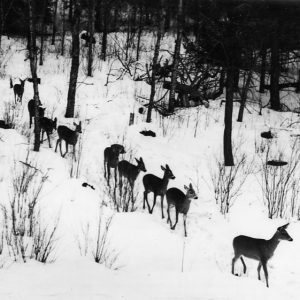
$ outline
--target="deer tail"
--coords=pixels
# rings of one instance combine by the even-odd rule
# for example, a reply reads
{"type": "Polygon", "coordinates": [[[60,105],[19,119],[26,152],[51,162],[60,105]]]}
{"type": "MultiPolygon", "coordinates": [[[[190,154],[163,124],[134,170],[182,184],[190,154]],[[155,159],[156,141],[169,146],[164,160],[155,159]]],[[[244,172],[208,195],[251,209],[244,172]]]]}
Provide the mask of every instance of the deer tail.
{"type": "Polygon", "coordinates": [[[10,88],[13,88],[13,84],[11,76],[10,79],[10,88]]]}

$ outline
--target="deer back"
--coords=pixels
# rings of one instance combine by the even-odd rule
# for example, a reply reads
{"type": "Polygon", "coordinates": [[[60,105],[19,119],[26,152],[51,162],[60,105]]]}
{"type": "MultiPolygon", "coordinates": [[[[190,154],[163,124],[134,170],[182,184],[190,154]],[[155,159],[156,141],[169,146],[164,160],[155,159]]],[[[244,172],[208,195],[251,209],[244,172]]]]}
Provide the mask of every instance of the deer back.
{"type": "Polygon", "coordinates": [[[56,118],[53,120],[46,117],[41,117],[39,121],[40,121],[40,128],[48,133],[52,133],[54,129],[55,130],[56,130],[57,120],[57,118],[56,118]]]}
{"type": "Polygon", "coordinates": [[[59,127],[58,125],[57,132],[60,140],[61,139],[62,139],[66,141],[66,143],[73,145],[75,145],[76,144],[78,139],[78,134],[80,134],[76,131],[72,130],[66,126],[62,125],[60,125],[59,127]]]}
{"type": "Polygon", "coordinates": [[[258,260],[266,260],[266,261],[272,257],[277,247],[281,240],[293,241],[293,240],[290,236],[285,229],[289,224],[279,227],[271,239],[267,240],[254,238],[242,235],[238,236],[233,239],[233,246],[236,256],[245,255],[243,256],[258,260]]]}

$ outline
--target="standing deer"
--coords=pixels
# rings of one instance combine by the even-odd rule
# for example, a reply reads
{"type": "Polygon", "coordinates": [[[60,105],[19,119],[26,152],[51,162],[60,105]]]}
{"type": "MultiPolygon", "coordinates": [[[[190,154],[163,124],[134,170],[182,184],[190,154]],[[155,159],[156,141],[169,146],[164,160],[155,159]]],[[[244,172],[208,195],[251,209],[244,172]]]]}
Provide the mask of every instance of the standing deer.
{"type": "Polygon", "coordinates": [[[132,191],[133,193],[133,190],[134,184],[140,171],[146,172],[146,170],[142,157],[139,158],[141,159],[135,159],[137,163],[137,166],[134,165],[125,160],[120,161],[118,164],[119,180],[119,186],[121,191],[122,183],[122,179],[123,177],[127,178],[128,181],[130,185],[132,191]]]}
{"type": "Polygon", "coordinates": [[[39,121],[40,129],[42,133],[41,138],[41,143],[43,143],[44,132],[46,132],[47,138],[48,138],[49,148],[51,148],[50,137],[51,133],[52,135],[53,130],[56,130],[57,122],[57,118],[56,118],[53,120],[50,119],[46,117],[41,117],[39,121]]]}
{"type": "Polygon", "coordinates": [[[176,226],[178,221],[178,217],[179,213],[183,213],[184,228],[185,236],[187,236],[186,225],[187,214],[189,210],[191,201],[193,199],[198,199],[197,195],[194,189],[193,188],[191,182],[189,186],[190,187],[184,186],[184,187],[186,191],[186,195],[180,190],[176,188],[171,188],[167,190],[166,195],[167,202],[168,206],[167,210],[168,216],[167,223],[171,222],[170,223],[170,227],[173,231],[174,230],[176,226]],[[175,206],[176,214],[176,220],[174,225],[172,227],[172,222],[170,216],[170,208],[172,207],[175,206]]]}
{"type": "Polygon", "coordinates": [[[175,177],[172,172],[168,165],[166,163],[166,167],[161,166],[161,168],[164,172],[164,174],[163,178],[160,178],[152,174],[146,174],[143,178],[143,182],[145,191],[144,192],[143,209],[145,209],[145,201],[147,204],[148,210],[151,215],[152,213],[156,203],[156,198],[158,195],[161,196],[161,206],[162,218],[164,218],[163,205],[163,200],[166,193],[169,180],[170,179],[175,179],[175,177]],[[153,192],[154,196],[153,203],[153,205],[151,209],[148,201],[148,194],[149,192],[153,192]]]}
{"type": "MultiPolygon", "coordinates": [[[[33,99],[31,99],[28,103],[29,119],[30,127],[31,129],[32,121],[32,120],[35,115],[35,100],[33,99]]],[[[45,109],[47,108],[43,108],[41,105],[41,101],[40,104],[38,108],[39,112],[39,118],[40,118],[44,117],[45,109]]]]}
{"type": "Polygon", "coordinates": [[[104,153],[104,176],[107,180],[108,185],[109,184],[110,176],[110,168],[113,168],[115,173],[115,182],[117,182],[117,173],[116,169],[118,165],[119,161],[119,155],[122,154],[126,153],[123,146],[119,144],[114,144],[109,147],[105,148],[104,153]]]}
{"type": "Polygon", "coordinates": [[[73,154],[76,162],[76,160],[75,147],[78,140],[79,133],[82,133],[81,126],[81,120],[78,125],[75,123],[73,123],[75,127],[75,130],[72,130],[66,126],[58,126],[57,131],[59,137],[56,144],[55,152],[57,151],[58,143],[60,146],[60,152],[62,157],[66,157],[65,156],[68,152],[68,144],[73,145],[73,154]],[[62,140],[64,140],[66,144],[66,151],[63,155],[62,152],[61,144],[62,140]]]}
{"type": "Polygon", "coordinates": [[[19,78],[20,82],[20,84],[14,84],[14,86],[11,78],[10,79],[10,88],[13,88],[15,99],[15,104],[17,103],[17,99],[22,105],[22,99],[24,91],[24,87],[26,79],[23,80],[19,78]]]}
{"type": "Polygon", "coordinates": [[[234,266],[237,259],[240,258],[243,265],[243,272],[246,273],[246,265],[242,256],[243,256],[260,261],[257,268],[258,274],[258,279],[261,280],[260,271],[262,266],[264,271],[266,282],[266,286],[269,287],[268,278],[267,264],[268,260],[272,257],[277,247],[281,240],[294,241],[287,232],[286,229],[288,227],[289,223],[285,225],[277,228],[277,230],[271,239],[267,240],[263,239],[259,239],[241,235],[236,237],[233,239],[234,257],[232,260],[232,274],[234,274],[234,266]]]}

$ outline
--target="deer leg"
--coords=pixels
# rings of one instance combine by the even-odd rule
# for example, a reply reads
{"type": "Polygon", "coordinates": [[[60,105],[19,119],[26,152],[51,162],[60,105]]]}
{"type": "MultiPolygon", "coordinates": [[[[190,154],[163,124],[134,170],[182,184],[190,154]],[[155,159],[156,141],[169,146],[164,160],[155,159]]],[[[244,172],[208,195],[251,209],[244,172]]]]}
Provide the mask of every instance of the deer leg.
{"type": "Polygon", "coordinates": [[[246,265],[242,256],[241,255],[240,259],[243,265],[243,271],[245,275],[247,269],[246,265]]]}
{"type": "Polygon", "coordinates": [[[56,143],[55,152],[57,151],[58,144],[60,141],[60,139],[58,138],[56,143]]]}
{"type": "Polygon", "coordinates": [[[117,184],[117,167],[114,168],[115,184],[117,184]]]}
{"type": "Polygon", "coordinates": [[[164,219],[163,205],[164,195],[162,195],[161,198],[161,209],[162,215],[162,219],[164,219]]]}
{"type": "Polygon", "coordinates": [[[122,177],[120,173],[119,174],[119,187],[120,197],[122,194],[122,177]]]}
{"type": "Polygon", "coordinates": [[[234,256],[232,260],[232,271],[231,271],[234,276],[234,267],[235,263],[238,258],[237,256],[234,256]]]}
{"type": "Polygon", "coordinates": [[[171,229],[174,230],[178,222],[178,215],[179,213],[177,209],[176,210],[176,218],[175,223],[172,227],[171,229]]]}
{"type": "Polygon", "coordinates": [[[47,131],[46,133],[48,140],[49,144],[49,148],[51,148],[50,135],[47,131]]]}
{"type": "Polygon", "coordinates": [[[261,267],[262,265],[260,261],[257,268],[258,274],[258,280],[261,280],[260,273],[261,267]]]}
{"type": "Polygon", "coordinates": [[[76,162],[76,150],[75,152],[76,149],[74,144],[73,147],[73,155],[76,162]]]}
{"type": "Polygon", "coordinates": [[[151,213],[150,204],[149,206],[148,197],[148,191],[145,190],[144,193],[144,198],[143,209],[145,209],[145,201],[146,203],[148,208],[148,212],[151,213]]]}
{"type": "Polygon", "coordinates": [[[107,183],[109,186],[110,174],[110,167],[111,166],[107,165],[107,183]]]}
{"type": "Polygon", "coordinates": [[[187,237],[186,224],[187,214],[184,214],[183,217],[184,227],[185,237],[187,237]]]}
{"type": "Polygon", "coordinates": [[[170,229],[172,226],[172,222],[170,216],[170,205],[168,205],[167,210],[168,218],[167,219],[167,223],[171,222],[170,223],[170,229]]]}
{"type": "Polygon", "coordinates": [[[153,210],[156,204],[156,199],[157,195],[158,194],[154,193],[153,205],[151,210],[149,211],[151,215],[153,212],[153,210]]]}
{"type": "Polygon", "coordinates": [[[66,152],[61,156],[64,157],[65,157],[65,156],[68,152],[68,143],[66,141],[66,152]]]}
{"type": "Polygon", "coordinates": [[[264,271],[266,282],[266,286],[269,287],[268,278],[267,263],[266,261],[261,261],[262,266],[264,271]]]}
{"type": "Polygon", "coordinates": [[[41,138],[40,143],[42,144],[43,143],[44,131],[45,130],[41,130],[41,138]]]}

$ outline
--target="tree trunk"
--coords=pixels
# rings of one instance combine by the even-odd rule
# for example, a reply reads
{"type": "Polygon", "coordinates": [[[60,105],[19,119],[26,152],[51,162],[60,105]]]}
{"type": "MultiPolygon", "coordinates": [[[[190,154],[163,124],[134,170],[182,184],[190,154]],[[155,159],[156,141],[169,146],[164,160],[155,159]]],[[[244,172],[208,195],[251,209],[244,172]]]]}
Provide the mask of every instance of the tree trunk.
{"type": "Polygon", "coordinates": [[[95,6],[95,0],[89,0],[89,10],[88,8],[89,18],[88,25],[89,29],[89,33],[88,33],[90,38],[88,42],[88,72],[87,76],[92,76],[93,55],[93,47],[94,29],[94,24],[95,6]]]}
{"type": "Polygon", "coordinates": [[[35,0],[27,0],[29,13],[29,36],[30,34],[29,48],[30,68],[33,81],[33,90],[34,94],[33,98],[35,103],[35,116],[34,125],[35,123],[34,132],[34,151],[39,151],[40,145],[40,138],[39,115],[39,104],[40,104],[38,87],[37,74],[37,57],[36,36],[35,19],[36,15],[35,8],[35,0]]]}
{"type": "Polygon", "coordinates": [[[163,36],[164,24],[164,11],[163,0],[161,0],[161,9],[162,15],[156,17],[161,21],[159,21],[159,25],[157,31],[157,38],[154,51],[154,55],[152,64],[151,85],[151,90],[147,114],[146,122],[149,123],[151,122],[151,116],[154,103],[155,89],[156,83],[155,79],[156,75],[156,72],[159,55],[160,46],[161,40],[163,36]]]}
{"type": "Polygon", "coordinates": [[[139,60],[140,48],[140,44],[142,32],[142,15],[143,11],[142,6],[141,4],[139,11],[139,21],[138,30],[137,43],[136,58],[137,62],[139,60]]]}
{"type": "Polygon", "coordinates": [[[77,81],[78,75],[79,63],[80,49],[79,36],[81,7],[80,6],[80,0],[75,0],[74,9],[74,15],[72,19],[72,62],[70,75],[68,95],[66,112],[65,117],[68,118],[73,118],[74,116],[75,101],[77,81]]]}
{"type": "Polygon", "coordinates": [[[62,28],[61,45],[61,55],[64,56],[64,52],[65,38],[65,34],[66,30],[65,25],[65,21],[66,15],[65,17],[66,4],[66,0],[62,0],[62,13],[61,11],[62,19],[62,28]]]}
{"type": "Polygon", "coordinates": [[[73,14],[73,0],[69,0],[69,22],[72,22],[73,14]]]}
{"type": "Polygon", "coordinates": [[[266,66],[266,55],[267,53],[266,48],[267,47],[263,46],[261,52],[261,60],[260,77],[260,84],[259,91],[260,93],[264,93],[265,91],[264,86],[265,88],[265,84],[266,66]]]}
{"type": "Polygon", "coordinates": [[[171,79],[171,86],[169,98],[169,105],[168,109],[170,113],[174,112],[175,98],[175,89],[177,81],[177,73],[179,61],[181,43],[182,35],[182,17],[183,13],[182,12],[183,0],[179,0],[178,5],[177,27],[177,38],[175,43],[175,47],[173,59],[173,67],[171,79]]]}
{"type": "Polygon", "coordinates": [[[225,117],[224,120],[225,125],[223,138],[223,142],[224,162],[225,166],[234,166],[234,161],[232,151],[232,115],[233,107],[234,85],[234,75],[235,71],[233,67],[229,66],[227,69],[226,91],[225,117]]]}
{"type": "Polygon", "coordinates": [[[108,7],[108,3],[106,2],[105,4],[103,20],[104,21],[103,28],[102,42],[101,53],[101,58],[104,62],[106,60],[107,44],[108,26],[108,17],[107,15],[109,11],[108,7]]]}
{"type": "Polygon", "coordinates": [[[238,119],[237,120],[238,122],[242,122],[243,121],[243,117],[244,109],[246,104],[247,96],[252,77],[252,72],[251,70],[245,74],[246,80],[246,81],[242,89],[241,98],[241,102],[238,115],[238,119]]]}
{"type": "Polygon", "coordinates": [[[43,65],[43,57],[44,39],[46,23],[45,16],[46,16],[47,0],[43,0],[42,6],[43,4],[42,15],[42,21],[41,32],[40,49],[40,54],[39,65],[43,65]]]}
{"type": "Polygon", "coordinates": [[[56,25],[56,20],[57,10],[58,0],[55,0],[54,5],[53,21],[52,39],[52,41],[51,45],[54,45],[55,43],[55,37],[57,28],[56,25]]]}
{"type": "Polygon", "coordinates": [[[277,24],[272,35],[271,54],[271,61],[270,92],[270,97],[271,109],[279,111],[281,109],[280,100],[279,80],[280,76],[280,66],[279,57],[280,59],[279,50],[279,46],[277,24]]]}

